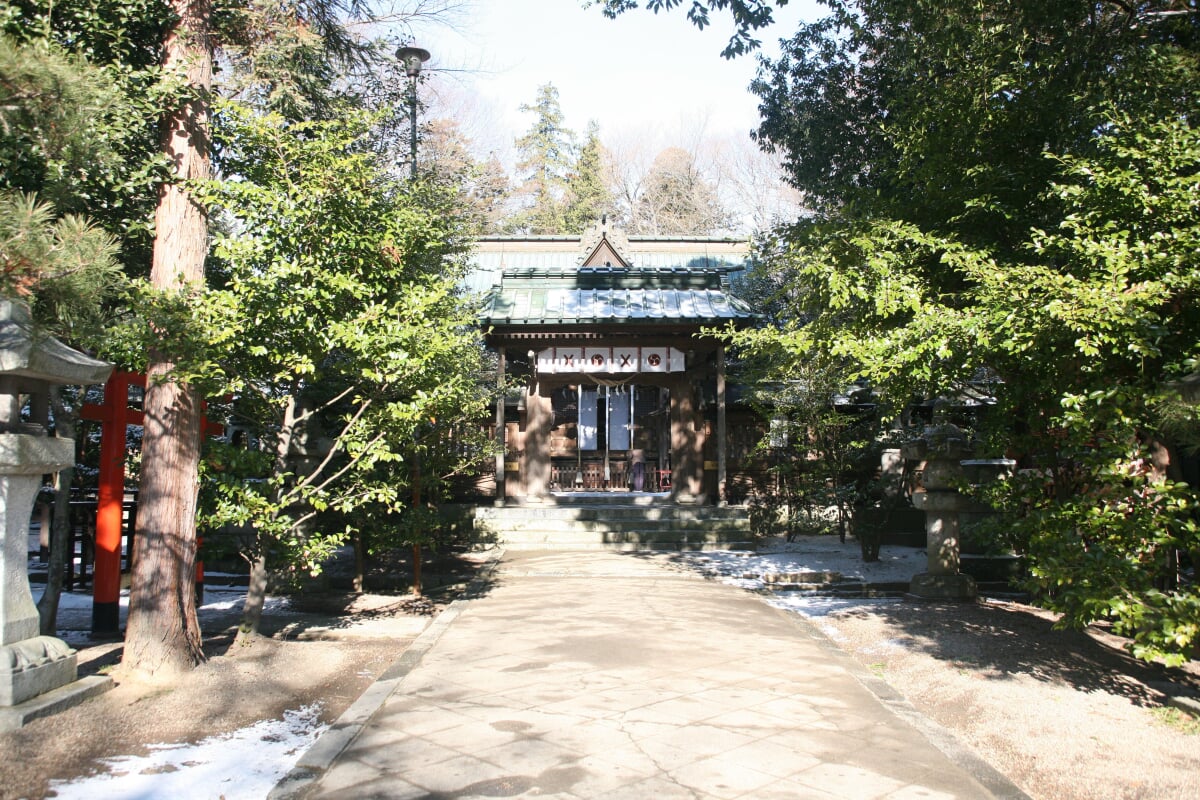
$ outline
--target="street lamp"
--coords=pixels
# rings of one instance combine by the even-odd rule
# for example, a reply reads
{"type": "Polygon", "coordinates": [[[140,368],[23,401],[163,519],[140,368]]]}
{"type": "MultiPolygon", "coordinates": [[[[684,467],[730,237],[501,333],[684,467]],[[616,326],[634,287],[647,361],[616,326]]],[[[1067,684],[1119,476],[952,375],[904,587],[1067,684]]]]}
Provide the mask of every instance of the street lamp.
{"type": "Polygon", "coordinates": [[[431,54],[425,49],[412,46],[404,46],[397,50],[396,55],[410,81],[409,102],[410,128],[410,158],[411,178],[415,180],[417,168],[417,97],[416,84],[422,68],[423,63],[430,59],[431,54]]]}

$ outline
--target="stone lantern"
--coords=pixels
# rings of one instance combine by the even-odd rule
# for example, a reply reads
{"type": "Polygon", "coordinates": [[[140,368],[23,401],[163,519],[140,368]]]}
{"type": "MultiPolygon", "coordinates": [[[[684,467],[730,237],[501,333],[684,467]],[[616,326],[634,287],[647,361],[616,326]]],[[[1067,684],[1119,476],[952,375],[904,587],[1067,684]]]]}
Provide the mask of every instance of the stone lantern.
{"type": "Polygon", "coordinates": [[[957,492],[956,485],[962,478],[961,461],[972,454],[972,446],[966,434],[953,423],[943,422],[926,427],[924,435],[902,446],[902,455],[907,459],[924,461],[923,480],[925,491],[913,493],[913,505],[926,513],[927,571],[913,576],[910,585],[911,594],[928,599],[973,598],[977,592],[973,577],[960,572],[961,535],[960,530],[960,514],[973,504],[971,499],[957,492]]]}
{"type": "Polygon", "coordinates": [[[39,618],[27,578],[27,536],[33,505],[44,475],[74,463],[74,440],[48,437],[49,393],[55,385],[88,385],[105,382],[113,365],[86,356],[55,339],[35,333],[25,304],[0,298],[0,511],[4,518],[3,546],[0,550],[0,729],[12,728],[111,686],[109,678],[77,682],[76,652],[58,638],[39,635],[39,618]],[[29,422],[21,422],[22,395],[29,398],[31,413],[29,422]]]}
{"type": "MultiPolygon", "coordinates": [[[[922,436],[905,444],[901,451],[903,458],[924,462],[923,481],[924,491],[912,494],[913,505],[926,513],[927,571],[914,576],[910,583],[910,594],[927,599],[969,599],[975,597],[977,589],[974,578],[960,571],[963,532],[981,519],[995,514],[993,509],[959,490],[959,486],[978,486],[998,480],[1012,474],[1016,462],[1009,459],[972,459],[973,447],[966,433],[950,422],[944,420],[927,427],[922,436]]],[[[935,418],[943,417],[944,408],[935,405],[935,418]]]]}

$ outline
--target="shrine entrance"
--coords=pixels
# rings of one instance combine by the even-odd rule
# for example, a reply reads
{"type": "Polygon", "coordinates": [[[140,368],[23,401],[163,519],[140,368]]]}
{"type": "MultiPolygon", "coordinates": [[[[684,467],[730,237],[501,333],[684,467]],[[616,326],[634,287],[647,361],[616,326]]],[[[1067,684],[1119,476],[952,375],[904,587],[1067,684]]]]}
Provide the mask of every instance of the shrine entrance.
{"type": "Polygon", "coordinates": [[[553,430],[550,438],[551,456],[550,491],[555,492],[618,492],[661,493],[670,491],[671,475],[669,411],[671,393],[667,388],[600,379],[596,382],[563,384],[552,391],[553,430]]]}
{"type": "Polygon", "coordinates": [[[590,493],[665,494],[664,502],[677,506],[725,502],[725,357],[722,339],[705,335],[705,329],[749,325],[756,315],[730,291],[730,276],[742,267],[713,258],[709,250],[729,243],[684,239],[634,244],[603,219],[577,240],[575,252],[562,252],[561,236],[506,243],[501,255],[480,315],[487,341],[497,357],[495,498],[497,505],[554,503],[555,495],[590,493]]]}

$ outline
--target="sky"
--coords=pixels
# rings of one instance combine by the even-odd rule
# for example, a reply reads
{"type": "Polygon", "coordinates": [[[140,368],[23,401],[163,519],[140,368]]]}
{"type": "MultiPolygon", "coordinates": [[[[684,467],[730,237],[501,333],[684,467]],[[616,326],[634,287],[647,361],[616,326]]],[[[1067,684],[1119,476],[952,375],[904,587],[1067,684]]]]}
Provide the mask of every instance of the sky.
{"type": "MultiPolygon", "coordinates": [[[[534,115],[518,111],[520,104],[533,104],[540,86],[551,82],[557,88],[567,127],[581,136],[592,119],[600,124],[601,139],[638,134],[665,143],[701,126],[710,136],[745,135],[757,126],[757,99],[747,88],[757,69],[756,57],[748,54],[728,61],[720,56],[733,27],[727,12],[712,12],[712,25],[701,32],[687,20],[682,7],[655,15],[643,8],[627,12],[616,20],[605,19],[598,7],[582,8],[581,0],[467,0],[465,10],[450,24],[415,29],[418,44],[433,53],[429,66],[443,89],[453,84],[486,110],[488,134],[509,142],[529,128],[534,115]]],[[[776,55],[778,40],[794,32],[798,21],[820,17],[815,0],[792,0],[785,8],[775,11],[776,25],[759,33],[765,54],[776,55]]]]}

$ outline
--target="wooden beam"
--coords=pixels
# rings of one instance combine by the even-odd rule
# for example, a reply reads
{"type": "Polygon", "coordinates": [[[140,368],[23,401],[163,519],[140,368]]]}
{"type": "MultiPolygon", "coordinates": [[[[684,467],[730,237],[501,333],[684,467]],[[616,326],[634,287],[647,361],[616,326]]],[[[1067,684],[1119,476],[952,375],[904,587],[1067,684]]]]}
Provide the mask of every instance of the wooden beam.
{"type": "Polygon", "coordinates": [[[506,362],[506,348],[502,346],[497,349],[498,356],[497,373],[497,387],[498,393],[496,402],[495,439],[497,450],[495,462],[495,505],[504,506],[506,497],[506,483],[505,466],[506,458],[505,425],[506,362]]]}
{"type": "Polygon", "coordinates": [[[717,406],[717,475],[718,505],[726,505],[728,501],[726,483],[727,477],[727,435],[726,412],[726,376],[725,349],[723,344],[717,349],[716,382],[717,406]]]}

